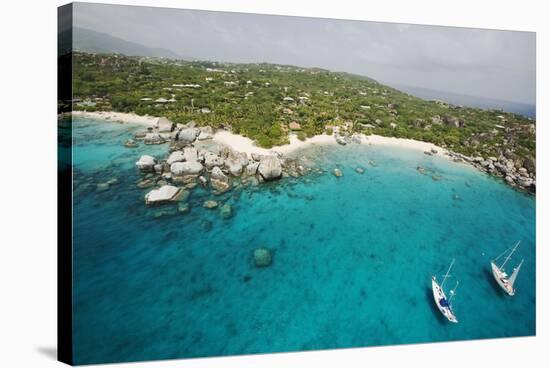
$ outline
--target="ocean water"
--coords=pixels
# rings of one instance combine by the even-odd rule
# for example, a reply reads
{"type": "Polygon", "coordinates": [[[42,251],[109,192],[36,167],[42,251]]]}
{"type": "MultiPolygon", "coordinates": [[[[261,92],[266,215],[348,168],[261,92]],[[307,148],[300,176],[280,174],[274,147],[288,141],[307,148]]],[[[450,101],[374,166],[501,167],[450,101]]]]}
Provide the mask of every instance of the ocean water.
{"type": "Polygon", "coordinates": [[[194,189],[189,198],[190,212],[155,218],[156,208],[145,207],[143,196],[150,189],[137,189],[135,183],[141,177],[133,165],[142,153],[164,158],[168,146],[142,146],[131,150],[121,145],[140,127],[80,119],[74,121],[74,357],[77,364],[181,358],[434,342],[535,335],[535,200],[470,167],[407,149],[363,145],[312,147],[296,154],[317,169],[310,175],[257,186],[244,186],[216,198],[203,188],[194,189]],[[509,298],[497,287],[490,272],[489,261],[518,240],[523,242],[510,264],[526,259],[516,283],[517,295],[509,298]],[[431,275],[442,276],[453,258],[457,259],[449,287],[460,281],[453,306],[460,324],[446,322],[434,305],[430,287],[431,275]],[[271,248],[275,257],[271,267],[255,268],[252,258],[253,249],[261,246],[271,248]],[[213,199],[232,205],[233,217],[223,220],[218,211],[202,208],[203,201],[213,199]],[[94,185],[116,177],[119,181],[106,191],[97,192],[94,185]],[[437,181],[415,170],[420,164],[442,178],[437,181]],[[345,175],[337,179],[331,172],[337,166],[345,175]],[[365,168],[364,175],[354,171],[357,166],[365,168]]]}

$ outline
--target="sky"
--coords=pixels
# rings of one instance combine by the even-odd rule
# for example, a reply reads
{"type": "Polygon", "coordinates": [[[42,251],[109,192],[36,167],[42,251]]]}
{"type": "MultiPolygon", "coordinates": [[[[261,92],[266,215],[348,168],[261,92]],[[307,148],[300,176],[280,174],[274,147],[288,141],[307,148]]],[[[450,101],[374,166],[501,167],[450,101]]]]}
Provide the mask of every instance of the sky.
{"type": "Polygon", "coordinates": [[[536,87],[536,38],[534,32],[524,32],[342,20],[173,9],[80,3],[75,3],[74,26],[89,29],[150,47],[168,49],[182,56],[203,60],[234,62],[265,62],[310,67],[319,67],[334,71],[343,71],[367,76],[391,86],[409,86],[535,105],[536,87]]]}

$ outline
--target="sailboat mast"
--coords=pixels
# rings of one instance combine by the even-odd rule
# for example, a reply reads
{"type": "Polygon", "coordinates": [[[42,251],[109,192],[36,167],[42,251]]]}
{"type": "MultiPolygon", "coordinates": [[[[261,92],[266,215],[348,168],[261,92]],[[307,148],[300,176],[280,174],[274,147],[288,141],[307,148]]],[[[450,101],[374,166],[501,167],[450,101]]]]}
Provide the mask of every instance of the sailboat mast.
{"type": "Polygon", "coordinates": [[[502,271],[504,267],[504,266],[508,261],[511,257],[514,252],[515,252],[521,241],[522,240],[518,241],[511,251],[505,259],[503,263],[499,268],[502,271]]]}
{"type": "Polygon", "coordinates": [[[449,273],[453,265],[454,265],[455,260],[454,257],[446,273],[443,278],[443,280],[440,286],[443,290],[443,286],[446,280],[449,276],[449,273]]]}

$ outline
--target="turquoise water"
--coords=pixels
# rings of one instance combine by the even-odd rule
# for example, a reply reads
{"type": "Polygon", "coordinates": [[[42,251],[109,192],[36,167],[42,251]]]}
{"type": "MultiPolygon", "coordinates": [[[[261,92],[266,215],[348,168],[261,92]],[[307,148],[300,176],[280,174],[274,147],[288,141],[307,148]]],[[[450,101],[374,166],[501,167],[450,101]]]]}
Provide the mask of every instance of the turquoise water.
{"type": "Polygon", "coordinates": [[[142,153],[164,158],[168,146],[142,146],[131,150],[121,145],[138,127],[81,120],[74,121],[74,149],[75,183],[74,210],[74,355],[76,364],[340,348],[535,335],[535,199],[516,191],[466,165],[404,149],[359,145],[312,148],[298,154],[323,170],[298,179],[289,178],[277,183],[240,188],[215,199],[232,205],[234,216],[223,220],[218,211],[201,208],[203,201],[214,197],[202,188],[194,189],[189,199],[190,212],[155,219],[153,209],[144,206],[143,195],[150,189],[139,189],[134,185],[140,176],[133,164],[142,153]],[[429,284],[432,274],[442,275],[453,257],[457,259],[453,274],[461,282],[453,306],[460,322],[456,325],[446,322],[434,305],[429,284]],[[490,259],[518,240],[523,242],[511,264],[526,258],[512,299],[496,288],[489,266],[490,259]],[[252,261],[252,251],[261,245],[274,250],[274,264],[269,268],[256,268],[252,261]],[[116,177],[119,182],[103,193],[94,190],[94,184],[116,177]],[[443,179],[437,181],[415,170],[419,164],[432,170],[443,179]],[[345,173],[338,179],[331,172],[337,166],[345,173]],[[353,171],[358,165],[367,169],[363,175],[353,171]]]}

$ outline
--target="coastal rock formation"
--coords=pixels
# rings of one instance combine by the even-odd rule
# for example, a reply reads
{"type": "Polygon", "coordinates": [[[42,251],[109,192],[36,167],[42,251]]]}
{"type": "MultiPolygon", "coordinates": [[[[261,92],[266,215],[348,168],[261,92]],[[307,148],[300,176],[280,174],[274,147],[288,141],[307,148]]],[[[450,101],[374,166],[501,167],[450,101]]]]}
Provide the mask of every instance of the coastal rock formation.
{"type": "Polygon", "coordinates": [[[340,136],[336,136],[335,139],[338,144],[343,145],[347,145],[347,143],[348,143],[344,137],[340,136]]]}
{"type": "Polygon", "coordinates": [[[449,125],[453,126],[457,128],[463,128],[464,126],[464,121],[456,117],[452,116],[444,116],[443,118],[443,122],[445,125],[449,125]]]}
{"type": "Polygon", "coordinates": [[[141,131],[140,132],[136,132],[134,135],[134,139],[139,140],[143,140],[145,137],[147,133],[148,132],[141,131]]]}
{"type": "Polygon", "coordinates": [[[189,212],[190,207],[188,203],[180,203],[178,206],[178,212],[181,213],[185,213],[189,212]]]}
{"type": "Polygon", "coordinates": [[[128,139],[124,144],[125,147],[128,148],[133,148],[138,147],[138,144],[132,139],[128,139]]]}
{"type": "Polygon", "coordinates": [[[159,163],[155,165],[154,168],[155,173],[160,174],[162,174],[164,167],[164,165],[159,163]]]}
{"type": "Polygon", "coordinates": [[[333,170],[333,174],[337,177],[342,177],[343,175],[343,173],[340,169],[336,168],[333,170]]]}
{"type": "Polygon", "coordinates": [[[201,173],[203,169],[203,165],[196,161],[187,161],[185,162],[178,162],[174,163],[170,166],[170,170],[172,174],[179,176],[184,175],[197,175],[201,173]]]}
{"type": "Polygon", "coordinates": [[[249,162],[248,155],[244,152],[240,152],[242,153],[238,153],[233,157],[237,160],[238,160],[243,168],[247,166],[249,162]]]}
{"type": "Polygon", "coordinates": [[[230,187],[230,181],[228,177],[224,174],[220,168],[216,166],[212,170],[211,174],[210,175],[210,181],[211,185],[215,190],[219,192],[223,192],[227,191],[230,187]]]}
{"type": "Polygon", "coordinates": [[[136,165],[140,170],[145,172],[149,172],[154,170],[154,166],[156,163],[155,158],[151,156],[147,155],[142,155],[138,161],[137,160],[136,165]]]}
{"type": "Polygon", "coordinates": [[[218,202],[213,200],[208,200],[203,203],[203,207],[208,209],[212,209],[217,207],[218,206],[218,202]]]}
{"type": "Polygon", "coordinates": [[[182,189],[179,192],[172,200],[176,202],[183,202],[187,201],[190,195],[190,193],[188,190],[182,189]]]}
{"type": "Polygon", "coordinates": [[[200,128],[200,133],[197,138],[199,141],[211,139],[213,138],[214,133],[212,128],[208,126],[207,126],[200,128]]]}
{"type": "Polygon", "coordinates": [[[259,166],[259,162],[250,162],[246,167],[246,175],[251,176],[256,175],[259,166]]]}
{"type": "Polygon", "coordinates": [[[199,160],[198,159],[198,154],[197,150],[193,147],[185,147],[183,151],[183,154],[184,160],[190,162],[199,160]]]}
{"type": "Polygon", "coordinates": [[[279,179],[282,174],[282,168],[280,160],[274,155],[265,156],[261,159],[258,167],[258,171],[262,178],[267,181],[272,180],[279,179]]]}
{"type": "Polygon", "coordinates": [[[536,167],[535,160],[531,159],[532,158],[528,158],[524,160],[523,161],[523,166],[527,171],[532,173],[536,173],[536,167]]]}
{"type": "Polygon", "coordinates": [[[143,140],[145,144],[149,145],[162,144],[166,142],[164,138],[158,133],[154,132],[149,132],[151,133],[146,133],[144,138],[143,140]]]}
{"type": "Polygon", "coordinates": [[[220,215],[223,219],[227,219],[231,217],[232,215],[232,209],[230,205],[228,204],[224,204],[220,209],[220,215]]]}
{"type": "Polygon", "coordinates": [[[220,167],[224,165],[224,160],[219,156],[209,151],[204,154],[204,163],[207,169],[209,170],[216,166],[220,167]]]}
{"type": "Polygon", "coordinates": [[[198,179],[202,187],[207,187],[208,183],[208,181],[205,177],[201,175],[198,179]]]}
{"type": "Polygon", "coordinates": [[[158,131],[162,133],[165,132],[171,132],[173,127],[173,123],[171,121],[164,117],[162,117],[158,119],[157,124],[158,131]]]}
{"type": "Polygon", "coordinates": [[[251,157],[253,161],[260,161],[263,156],[263,155],[255,153],[251,153],[251,157]]]}
{"type": "Polygon", "coordinates": [[[459,153],[448,151],[447,155],[456,162],[464,162],[472,165],[481,171],[485,172],[493,176],[500,177],[508,184],[531,193],[536,193],[536,172],[535,161],[530,158],[519,161],[514,153],[507,149],[498,158],[494,156],[489,156],[486,158],[479,156],[470,157],[459,153]]]}
{"type": "Polygon", "coordinates": [[[262,248],[258,248],[253,251],[253,257],[254,263],[256,267],[267,267],[271,265],[273,261],[273,257],[272,252],[271,250],[267,248],[261,247],[262,248]]]}
{"type": "Polygon", "coordinates": [[[146,179],[139,181],[136,186],[141,189],[147,188],[155,185],[155,181],[151,179],[146,179]]]}
{"type": "Polygon", "coordinates": [[[167,164],[171,165],[176,162],[181,162],[185,161],[185,157],[183,152],[181,151],[173,151],[169,156],[167,160],[166,159],[167,164]]]}
{"type": "Polygon", "coordinates": [[[148,205],[152,204],[156,204],[165,203],[174,199],[180,193],[181,189],[171,185],[165,185],[160,188],[152,190],[145,195],[145,201],[148,205]]]}
{"type": "Polygon", "coordinates": [[[242,172],[243,168],[243,166],[240,160],[236,159],[228,159],[225,163],[226,166],[231,174],[231,175],[236,176],[240,176],[242,172]]]}
{"type": "Polygon", "coordinates": [[[185,128],[181,130],[180,130],[177,135],[177,141],[184,144],[190,144],[194,142],[200,133],[200,130],[196,128],[185,128]]]}

